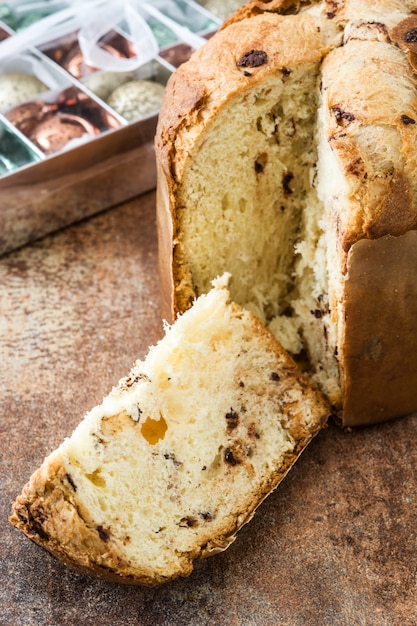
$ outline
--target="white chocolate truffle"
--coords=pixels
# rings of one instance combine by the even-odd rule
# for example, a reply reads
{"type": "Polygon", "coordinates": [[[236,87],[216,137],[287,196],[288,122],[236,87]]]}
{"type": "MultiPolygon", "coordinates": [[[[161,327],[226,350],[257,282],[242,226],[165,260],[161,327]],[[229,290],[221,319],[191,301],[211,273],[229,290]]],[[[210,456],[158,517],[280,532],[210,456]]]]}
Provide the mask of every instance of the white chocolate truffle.
{"type": "Polygon", "coordinates": [[[164,87],[159,83],[147,80],[134,80],[119,86],[112,92],[107,100],[108,105],[116,111],[120,115],[130,122],[144,117],[159,110],[162,100],[164,92],[164,87]]]}
{"type": "Polygon", "coordinates": [[[33,98],[40,93],[49,89],[46,85],[33,75],[17,72],[0,74],[0,111],[4,112],[24,102],[33,98]]]}
{"type": "Polygon", "coordinates": [[[98,97],[104,101],[108,99],[111,93],[119,86],[134,79],[134,74],[131,72],[120,72],[105,71],[101,72],[95,72],[86,76],[82,80],[83,84],[98,97]]]}

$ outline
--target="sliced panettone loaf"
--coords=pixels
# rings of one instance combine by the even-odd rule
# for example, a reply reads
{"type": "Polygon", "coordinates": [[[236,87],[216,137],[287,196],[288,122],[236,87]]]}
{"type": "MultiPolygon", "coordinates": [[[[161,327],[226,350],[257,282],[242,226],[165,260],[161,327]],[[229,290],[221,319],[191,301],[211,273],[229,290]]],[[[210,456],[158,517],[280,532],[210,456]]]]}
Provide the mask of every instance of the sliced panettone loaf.
{"type": "Polygon", "coordinates": [[[165,315],[168,319],[189,306],[195,296],[207,291],[214,276],[228,270],[232,275],[230,290],[232,299],[256,313],[293,355],[308,359],[310,372],[346,425],[370,424],[417,411],[417,172],[416,1],[396,0],[322,2],[252,1],[236,13],[217,34],[172,75],[165,94],[156,136],[160,269],[165,315]]]}
{"type": "Polygon", "coordinates": [[[329,412],[328,404],[300,373],[292,360],[253,314],[230,302],[224,281],[218,280],[215,288],[201,298],[166,331],[166,335],[113,391],[87,415],[74,432],[37,470],[14,503],[11,522],[34,541],[68,564],[90,574],[116,581],[154,585],[191,573],[194,561],[225,549],[234,539],[239,528],[249,520],[260,503],[276,486],[311,439],[325,425],[329,412]]]}

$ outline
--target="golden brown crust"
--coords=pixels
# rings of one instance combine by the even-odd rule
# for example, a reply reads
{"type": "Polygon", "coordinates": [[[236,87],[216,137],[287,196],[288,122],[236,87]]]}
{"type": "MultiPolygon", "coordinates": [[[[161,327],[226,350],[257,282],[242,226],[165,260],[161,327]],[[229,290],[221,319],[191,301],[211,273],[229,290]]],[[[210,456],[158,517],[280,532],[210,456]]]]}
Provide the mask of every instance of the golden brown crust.
{"type": "Polygon", "coordinates": [[[416,285],[417,265],[417,231],[413,230],[398,237],[388,236],[373,240],[362,240],[353,245],[349,253],[345,305],[346,321],[343,340],[344,350],[341,356],[342,380],[344,391],[343,424],[348,427],[379,422],[409,414],[417,409],[417,335],[416,331],[417,309],[416,285]]]}
{"type": "Polygon", "coordinates": [[[401,48],[407,52],[417,54],[417,39],[416,35],[417,23],[417,14],[411,14],[405,19],[398,23],[390,32],[390,39],[394,42],[401,48]]]}
{"type": "Polygon", "coordinates": [[[334,218],[337,223],[341,272],[345,274],[342,300],[339,312],[340,333],[338,349],[343,399],[342,423],[347,427],[382,422],[417,410],[416,381],[414,366],[417,335],[416,315],[411,301],[417,301],[416,283],[409,279],[409,272],[415,270],[415,230],[417,226],[417,162],[415,148],[417,137],[417,100],[416,77],[402,50],[392,43],[391,37],[400,38],[415,21],[411,15],[403,25],[389,31],[382,23],[362,25],[350,30],[344,46],[330,53],[323,63],[322,74],[323,99],[328,111],[326,132],[332,150],[337,159],[348,189],[345,202],[335,204],[334,218]],[[394,330],[407,329],[406,336],[394,330]],[[372,347],[376,341],[378,353],[372,347]]]}
{"type": "Polygon", "coordinates": [[[158,259],[159,279],[160,283],[161,309],[162,318],[170,323],[174,321],[173,307],[174,293],[173,267],[174,241],[173,227],[174,221],[171,211],[170,188],[168,183],[169,177],[163,172],[161,162],[157,161],[156,165],[157,169],[157,176],[159,180],[156,193],[156,200],[158,216],[157,223],[159,252],[158,259]]]}
{"type": "Polygon", "coordinates": [[[377,40],[365,40],[352,38],[342,47],[331,52],[324,61],[322,71],[322,87],[323,99],[328,112],[325,129],[328,141],[343,173],[343,177],[348,187],[347,204],[340,206],[337,215],[340,243],[345,252],[357,241],[363,238],[377,238],[388,234],[399,235],[417,226],[417,185],[416,181],[417,161],[414,148],[417,138],[417,91],[414,75],[404,55],[396,47],[377,40]]]}

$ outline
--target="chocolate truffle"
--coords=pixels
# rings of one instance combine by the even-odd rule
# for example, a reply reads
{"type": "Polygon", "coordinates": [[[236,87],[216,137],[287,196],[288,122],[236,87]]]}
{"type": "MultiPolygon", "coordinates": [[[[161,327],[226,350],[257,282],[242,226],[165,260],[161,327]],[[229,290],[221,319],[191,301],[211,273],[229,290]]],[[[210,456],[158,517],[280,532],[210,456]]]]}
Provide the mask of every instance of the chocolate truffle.
{"type": "Polygon", "coordinates": [[[134,79],[134,75],[131,71],[127,73],[123,72],[104,71],[102,72],[95,72],[86,76],[82,80],[83,84],[98,97],[104,101],[108,99],[110,95],[116,88],[125,83],[134,79]]]}
{"type": "Polygon", "coordinates": [[[47,86],[33,75],[19,72],[12,72],[10,73],[0,74],[0,111],[4,112],[34,97],[41,92],[48,90],[47,86]]]}
{"type": "Polygon", "coordinates": [[[134,80],[121,85],[114,90],[110,95],[107,101],[108,105],[112,108],[120,115],[130,122],[144,117],[159,110],[162,100],[164,92],[164,87],[159,83],[147,80],[134,80]]]}

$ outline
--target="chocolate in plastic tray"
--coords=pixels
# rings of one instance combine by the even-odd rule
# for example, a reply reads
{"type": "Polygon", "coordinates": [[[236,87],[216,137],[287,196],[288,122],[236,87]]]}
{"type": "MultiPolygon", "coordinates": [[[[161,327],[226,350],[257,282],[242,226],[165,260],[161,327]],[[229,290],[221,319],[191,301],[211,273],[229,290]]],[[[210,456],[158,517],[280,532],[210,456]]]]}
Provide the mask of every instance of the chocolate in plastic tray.
{"type": "MultiPolygon", "coordinates": [[[[201,4],[192,0],[117,1],[105,0],[13,0],[0,4],[0,255],[67,225],[155,188],[156,178],[153,144],[158,112],[166,82],[173,71],[218,28],[225,16],[225,1],[201,0],[201,4]],[[216,2],[220,12],[215,16],[216,2]]],[[[230,14],[241,3],[231,0],[230,14]]]]}

